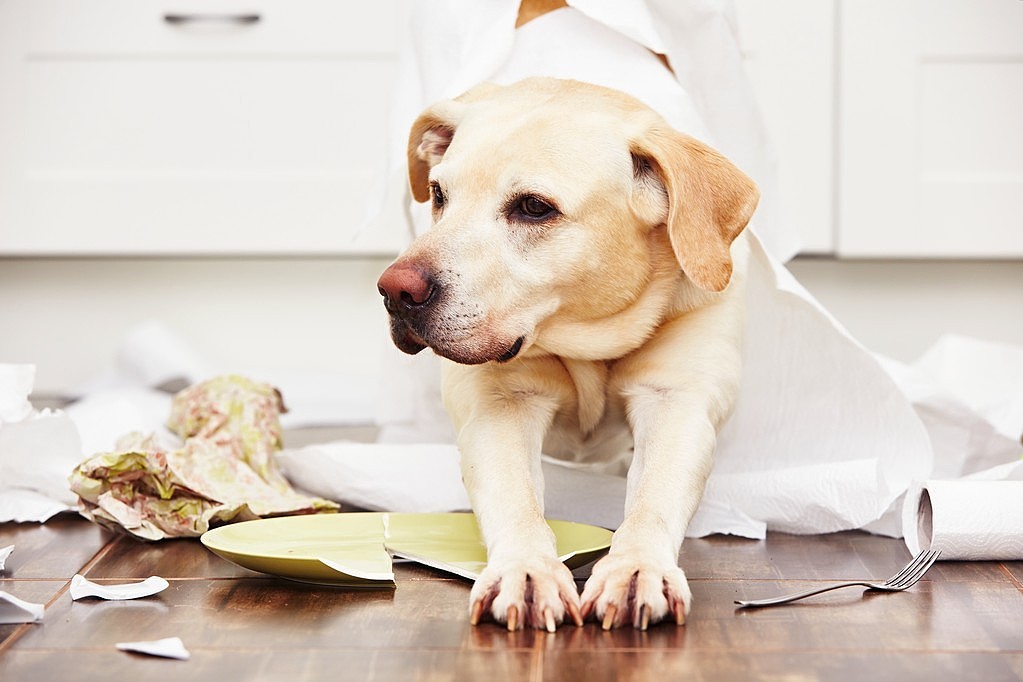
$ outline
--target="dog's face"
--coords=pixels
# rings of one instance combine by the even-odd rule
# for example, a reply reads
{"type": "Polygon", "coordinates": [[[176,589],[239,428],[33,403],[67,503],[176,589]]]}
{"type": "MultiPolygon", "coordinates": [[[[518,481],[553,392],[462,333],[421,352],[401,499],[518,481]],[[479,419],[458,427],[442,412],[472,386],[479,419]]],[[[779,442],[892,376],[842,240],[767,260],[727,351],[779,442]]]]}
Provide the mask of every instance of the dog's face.
{"type": "Polygon", "coordinates": [[[532,352],[554,352],[582,357],[616,357],[641,343],[665,302],[650,302],[651,288],[671,271],[676,290],[680,282],[712,292],[726,287],[732,270],[728,246],[745,225],[756,203],[756,187],[714,150],[672,130],[643,105],[616,92],[569,81],[532,79],[507,87],[483,85],[456,100],[441,103],[424,112],[413,126],[409,143],[410,182],[414,199],[432,202],[433,226],[385,271],[378,284],[391,318],[393,342],[410,354],[429,346],[441,356],[466,365],[506,360],[532,352]]]}

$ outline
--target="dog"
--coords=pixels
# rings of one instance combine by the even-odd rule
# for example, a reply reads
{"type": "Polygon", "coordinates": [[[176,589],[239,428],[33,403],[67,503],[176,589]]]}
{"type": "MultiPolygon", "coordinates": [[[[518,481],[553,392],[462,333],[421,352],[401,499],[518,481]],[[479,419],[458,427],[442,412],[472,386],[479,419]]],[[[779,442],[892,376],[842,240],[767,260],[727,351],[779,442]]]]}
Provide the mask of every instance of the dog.
{"type": "Polygon", "coordinates": [[[429,106],[412,125],[407,148],[411,197],[432,204],[433,223],[379,276],[378,287],[389,315],[393,344],[410,355],[427,348],[443,358],[442,399],[455,428],[464,482],[487,549],[488,563],[470,592],[469,620],[474,626],[488,617],[512,630],[527,627],[555,631],[559,624],[595,619],[606,629],[631,625],[640,629],[667,619],[683,626],[693,599],[678,557],[686,528],[698,506],[712,465],[717,433],[733,409],[740,383],[747,245],[744,232],[760,197],[754,182],[713,148],[670,127],[656,112],[622,92],[572,80],[529,78],[509,85],[481,84],[461,96],[429,106]],[[580,596],[571,573],[558,558],[553,535],[544,519],[541,453],[584,463],[629,457],[625,515],[607,554],[595,564],[580,596]]]}

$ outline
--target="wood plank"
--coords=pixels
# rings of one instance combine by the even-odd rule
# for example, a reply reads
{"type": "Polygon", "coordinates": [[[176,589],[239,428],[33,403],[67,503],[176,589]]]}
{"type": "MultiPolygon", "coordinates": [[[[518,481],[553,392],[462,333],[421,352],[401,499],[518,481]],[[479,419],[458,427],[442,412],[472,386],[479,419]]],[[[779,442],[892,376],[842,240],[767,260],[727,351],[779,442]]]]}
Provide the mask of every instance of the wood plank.
{"type": "Polygon", "coordinates": [[[30,523],[0,523],[0,547],[14,544],[16,548],[5,564],[4,577],[14,579],[69,579],[114,538],[114,534],[77,515],[68,513],[58,515],[44,524],[30,523]]]}

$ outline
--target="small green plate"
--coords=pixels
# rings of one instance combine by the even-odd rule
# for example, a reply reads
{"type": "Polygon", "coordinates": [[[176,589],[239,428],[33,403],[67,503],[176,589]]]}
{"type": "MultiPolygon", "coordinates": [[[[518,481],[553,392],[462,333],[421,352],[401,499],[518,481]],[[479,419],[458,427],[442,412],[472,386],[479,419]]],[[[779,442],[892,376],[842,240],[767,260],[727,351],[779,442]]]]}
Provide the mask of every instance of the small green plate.
{"type": "MultiPolygon", "coordinates": [[[[486,552],[474,516],[469,513],[424,514],[368,512],[279,517],[231,524],[212,529],[201,536],[202,543],[213,552],[245,568],[294,580],[342,586],[372,586],[393,585],[392,557],[407,559],[474,580],[486,565],[486,552]]],[[[611,531],[586,524],[548,520],[556,538],[559,557],[571,569],[583,566],[604,554],[610,546],[611,531]]]]}

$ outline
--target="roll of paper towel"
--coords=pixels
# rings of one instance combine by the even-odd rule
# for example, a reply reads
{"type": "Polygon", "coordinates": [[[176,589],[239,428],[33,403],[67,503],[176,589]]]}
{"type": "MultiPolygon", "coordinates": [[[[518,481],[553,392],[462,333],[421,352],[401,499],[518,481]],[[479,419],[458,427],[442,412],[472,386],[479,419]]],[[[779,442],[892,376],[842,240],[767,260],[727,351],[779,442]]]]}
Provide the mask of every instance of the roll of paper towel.
{"type": "Polygon", "coordinates": [[[906,496],[903,509],[903,528],[906,545],[914,555],[923,550],[941,550],[941,560],[1023,560],[1023,481],[957,480],[932,480],[910,489],[906,496]]]}

